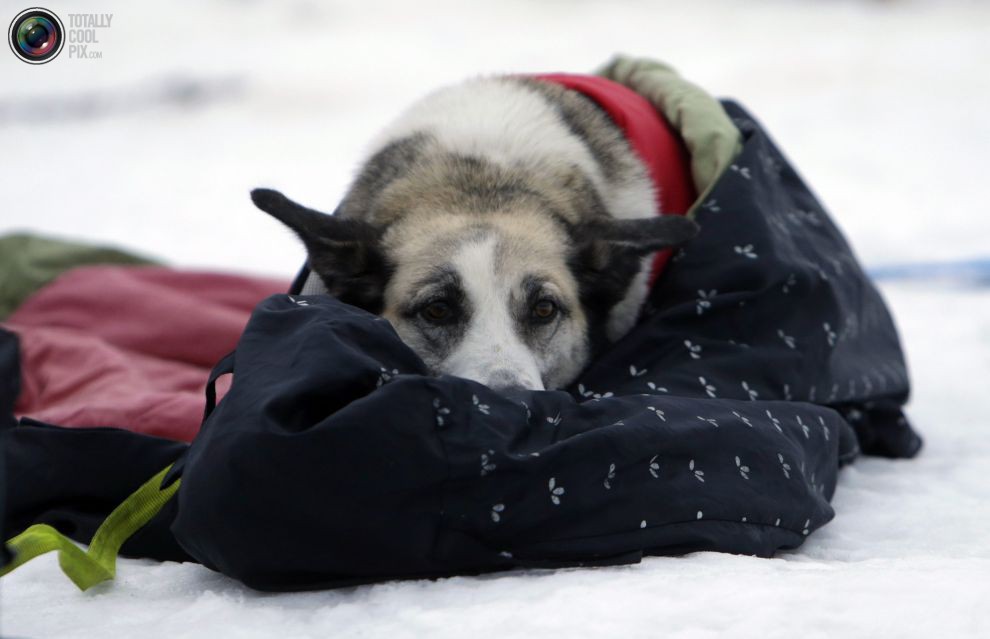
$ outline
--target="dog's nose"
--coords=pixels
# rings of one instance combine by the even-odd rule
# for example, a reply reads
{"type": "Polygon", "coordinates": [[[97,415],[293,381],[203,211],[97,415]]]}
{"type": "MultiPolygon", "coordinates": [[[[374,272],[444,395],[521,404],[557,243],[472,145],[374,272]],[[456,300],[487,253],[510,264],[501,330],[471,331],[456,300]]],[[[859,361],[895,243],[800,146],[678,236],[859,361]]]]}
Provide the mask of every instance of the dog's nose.
{"type": "Polygon", "coordinates": [[[542,390],[543,387],[541,383],[528,382],[513,371],[506,369],[500,369],[492,372],[488,377],[487,385],[495,390],[504,391],[531,390],[542,390]]]}

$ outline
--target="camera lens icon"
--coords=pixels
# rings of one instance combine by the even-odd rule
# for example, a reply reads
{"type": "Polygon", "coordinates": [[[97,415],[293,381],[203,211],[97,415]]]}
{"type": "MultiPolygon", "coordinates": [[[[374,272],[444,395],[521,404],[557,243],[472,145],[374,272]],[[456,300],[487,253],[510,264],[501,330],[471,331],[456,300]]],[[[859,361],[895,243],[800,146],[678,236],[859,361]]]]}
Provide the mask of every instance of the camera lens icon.
{"type": "Polygon", "coordinates": [[[8,34],[8,40],[12,50],[16,56],[25,62],[32,64],[43,64],[55,58],[62,50],[65,40],[64,30],[61,20],[52,12],[42,8],[31,8],[19,13],[11,23],[8,34]]]}

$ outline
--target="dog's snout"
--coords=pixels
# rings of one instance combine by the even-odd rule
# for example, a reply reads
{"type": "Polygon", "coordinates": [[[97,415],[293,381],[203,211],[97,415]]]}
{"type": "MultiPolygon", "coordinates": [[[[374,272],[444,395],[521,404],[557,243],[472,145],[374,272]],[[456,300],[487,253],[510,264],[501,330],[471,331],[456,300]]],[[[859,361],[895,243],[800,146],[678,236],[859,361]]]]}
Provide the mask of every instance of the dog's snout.
{"type": "Polygon", "coordinates": [[[505,369],[498,369],[490,373],[488,380],[487,385],[495,390],[504,391],[531,390],[543,390],[542,383],[530,381],[523,378],[511,370],[505,369]]]}

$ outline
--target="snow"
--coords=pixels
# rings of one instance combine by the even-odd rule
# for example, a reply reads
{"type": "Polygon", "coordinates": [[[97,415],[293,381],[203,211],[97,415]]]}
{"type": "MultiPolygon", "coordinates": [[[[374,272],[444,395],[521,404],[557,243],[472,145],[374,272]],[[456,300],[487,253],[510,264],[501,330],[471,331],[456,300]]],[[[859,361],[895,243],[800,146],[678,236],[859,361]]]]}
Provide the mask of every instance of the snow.
{"type": "MultiPolygon", "coordinates": [[[[990,153],[990,5],[981,2],[865,1],[634,2],[509,0],[471,6],[455,0],[351,3],[184,1],[161,8],[109,0],[90,10],[114,12],[113,26],[101,34],[103,60],[60,59],[41,67],[26,66],[0,50],[0,131],[7,151],[0,160],[0,233],[25,229],[133,247],[177,265],[290,276],[302,260],[295,238],[249,204],[248,189],[270,185],[311,206],[331,209],[339,198],[367,141],[407,103],[433,87],[481,72],[590,70],[618,51],[664,58],[709,91],[738,98],[762,120],[832,211],[867,265],[987,258],[990,247],[990,216],[986,215],[983,172],[990,153]],[[35,209],[10,204],[31,197],[35,209]]],[[[271,595],[254,592],[199,566],[122,559],[116,581],[82,594],[60,573],[54,556],[41,557],[0,581],[0,633],[18,637],[462,637],[706,637],[727,634],[763,637],[990,637],[990,441],[985,387],[990,376],[990,289],[949,280],[889,281],[882,285],[903,335],[915,388],[909,414],[927,440],[920,458],[903,461],[863,458],[842,472],[834,503],[838,516],[798,549],[771,560],[703,553],[615,568],[527,571],[429,581],[396,582],[335,591],[271,595]]],[[[3,0],[5,16],[25,7],[3,0]]]]}

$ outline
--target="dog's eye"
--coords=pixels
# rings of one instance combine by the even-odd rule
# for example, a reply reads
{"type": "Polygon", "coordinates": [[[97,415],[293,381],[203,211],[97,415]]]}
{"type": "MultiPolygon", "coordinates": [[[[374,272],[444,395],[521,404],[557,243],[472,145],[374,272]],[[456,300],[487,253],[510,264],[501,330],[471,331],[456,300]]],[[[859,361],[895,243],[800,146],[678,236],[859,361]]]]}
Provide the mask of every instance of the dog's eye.
{"type": "Polygon", "coordinates": [[[450,320],[453,314],[451,306],[447,302],[439,301],[429,303],[421,312],[421,316],[428,321],[434,323],[442,323],[450,320]]]}
{"type": "Polygon", "coordinates": [[[539,322],[547,322],[553,319],[558,314],[558,306],[551,300],[546,299],[536,302],[532,308],[532,315],[533,319],[539,322]]]}

